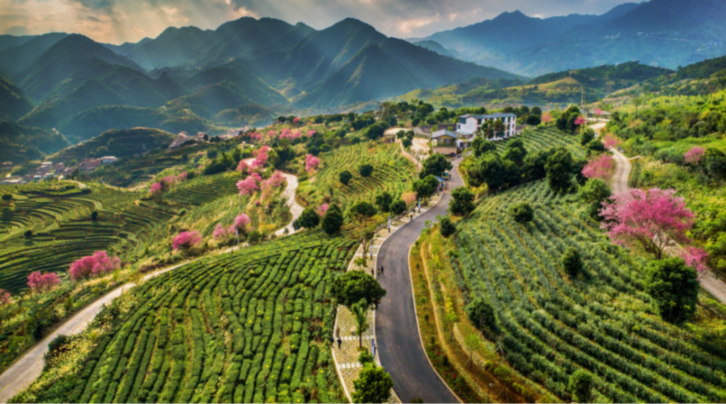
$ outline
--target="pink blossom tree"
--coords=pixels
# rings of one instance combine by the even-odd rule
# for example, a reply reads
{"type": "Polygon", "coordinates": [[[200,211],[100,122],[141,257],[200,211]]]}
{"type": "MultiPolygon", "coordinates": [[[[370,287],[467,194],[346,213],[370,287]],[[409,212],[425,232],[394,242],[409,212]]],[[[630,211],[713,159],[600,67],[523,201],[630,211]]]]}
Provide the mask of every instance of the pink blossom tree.
{"type": "Polygon", "coordinates": [[[694,146],[688,151],[684,155],[686,164],[698,165],[701,159],[705,153],[705,149],[698,146],[694,146]]]}
{"type": "Polygon", "coordinates": [[[255,172],[252,172],[250,175],[250,177],[254,178],[257,182],[261,182],[262,180],[262,179],[259,173],[255,172]]]}
{"type": "Polygon", "coordinates": [[[287,181],[283,174],[279,171],[275,171],[273,175],[267,180],[269,185],[274,188],[277,188],[285,184],[287,181]]]}
{"type": "Polygon", "coordinates": [[[601,116],[603,113],[602,109],[598,108],[595,108],[597,109],[593,109],[595,110],[593,111],[595,115],[601,116]]]}
{"type": "Polygon", "coordinates": [[[250,217],[245,213],[239,215],[235,218],[234,223],[232,228],[241,232],[244,233],[252,230],[250,217]]]}
{"type": "Polygon", "coordinates": [[[584,118],[585,117],[579,116],[575,119],[574,124],[577,126],[584,125],[582,124],[586,123],[586,119],[584,118]]]}
{"type": "Polygon", "coordinates": [[[680,256],[683,258],[687,265],[692,267],[699,272],[703,272],[709,269],[707,266],[708,254],[705,250],[693,247],[685,247],[680,256]]]}
{"type": "Polygon", "coordinates": [[[244,174],[248,171],[249,167],[249,165],[244,160],[240,160],[240,161],[236,169],[236,171],[238,171],[244,174]]]}
{"type": "Polygon", "coordinates": [[[542,116],[541,118],[541,122],[546,124],[551,122],[552,121],[552,117],[550,113],[549,112],[545,112],[542,116]]]}
{"type": "Polygon", "coordinates": [[[401,199],[409,206],[416,201],[418,195],[414,192],[409,192],[407,193],[402,194],[401,199]]]}
{"type": "Polygon", "coordinates": [[[172,241],[172,246],[174,250],[187,250],[202,243],[202,237],[198,231],[184,231],[175,236],[172,241]]]}
{"type": "Polygon", "coordinates": [[[257,171],[261,171],[264,167],[264,162],[261,161],[257,159],[256,159],[252,161],[249,166],[249,172],[257,171]]]}
{"type": "Polygon", "coordinates": [[[664,249],[670,240],[684,243],[688,242],[687,231],[693,226],[693,213],[685,207],[684,198],[675,196],[675,189],[663,190],[654,188],[649,190],[631,189],[626,192],[619,193],[610,198],[610,202],[605,201],[601,215],[604,219],[602,227],[608,230],[610,236],[616,244],[627,245],[640,244],[646,251],[654,254],[658,260],[662,258],[664,249]]]}
{"type": "Polygon", "coordinates": [[[267,136],[271,138],[275,138],[277,136],[277,132],[273,130],[269,130],[271,131],[268,131],[267,136]]]}
{"type": "Polygon", "coordinates": [[[168,187],[170,187],[176,183],[177,179],[177,177],[173,176],[170,175],[163,178],[161,182],[163,186],[168,187]]]}
{"type": "Polygon", "coordinates": [[[59,276],[55,273],[50,273],[42,274],[38,271],[31,273],[28,277],[28,285],[33,293],[41,293],[49,291],[56,285],[61,282],[59,276]]]}
{"type": "Polygon", "coordinates": [[[292,122],[294,123],[292,124],[297,124],[301,122],[301,119],[299,117],[295,117],[292,122]]]}
{"type": "Polygon", "coordinates": [[[323,217],[329,208],[329,205],[327,204],[323,204],[319,206],[316,211],[317,212],[319,216],[323,217]]]}
{"type": "Polygon", "coordinates": [[[307,136],[310,137],[314,136],[317,132],[316,130],[310,130],[307,132],[307,136]]]}
{"type": "Polygon", "coordinates": [[[238,181],[236,185],[239,191],[239,195],[244,196],[253,194],[259,187],[255,178],[249,175],[246,179],[238,181]]]}
{"type": "Polygon", "coordinates": [[[91,256],[84,257],[72,263],[69,270],[70,275],[72,280],[76,281],[106,274],[120,268],[120,259],[117,257],[109,257],[106,251],[97,251],[91,256]]]}
{"type": "Polygon", "coordinates": [[[607,134],[604,138],[602,142],[607,149],[609,149],[617,147],[621,142],[620,140],[616,138],[611,134],[607,134]]]}
{"type": "Polygon", "coordinates": [[[187,179],[188,173],[185,171],[181,173],[177,176],[177,181],[181,182],[187,179]]]}
{"type": "Polygon", "coordinates": [[[320,160],[316,157],[310,154],[309,153],[306,157],[305,162],[305,168],[307,172],[309,172],[318,168],[320,164],[320,160]]]}
{"type": "Polygon", "coordinates": [[[157,195],[161,193],[163,189],[161,183],[157,182],[155,183],[153,183],[150,188],[151,193],[157,195]]]}
{"type": "Polygon", "coordinates": [[[218,239],[223,239],[227,237],[228,235],[228,231],[226,228],[219,224],[217,224],[214,231],[213,232],[213,238],[218,239]]]}
{"type": "Polygon", "coordinates": [[[612,156],[608,154],[603,154],[589,161],[582,171],[582,173],[585,177],[590,179],[595,178],[605,179],[611,175],[614,169],[614,164],[612,156]]]}

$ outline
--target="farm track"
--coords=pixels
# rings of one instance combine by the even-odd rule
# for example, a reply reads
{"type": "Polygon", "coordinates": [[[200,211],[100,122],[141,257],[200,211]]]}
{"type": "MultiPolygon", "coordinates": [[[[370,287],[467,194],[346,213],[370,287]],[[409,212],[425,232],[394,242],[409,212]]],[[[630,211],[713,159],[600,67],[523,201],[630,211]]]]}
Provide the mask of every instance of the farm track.
{"type": "MultiPolygon", "coordinates": [[[[137,285],[130,283],[115,289],[97,300],[63,323],[53,332],[19,358],[4,372],[0,376],[0,403],[6,403],[14,396],[27,388],[41,375],[44,364],[43,356],[47,352],[49,343],[59,335],[71,335],[81,333],[98,313],[108,304],[126,291],[137,285]]],[[[279,236],[284,235],[284,229],[289,228],[288,233],[292,233],[292,222],[299,217],[303,209],[295,200],[295,195],[298,184],[297,177],[289,174],[284,174],[288,182],[284,192],[293,216],[291,222],[285,228],[278,230],[275,234],[279,236]]],[[[146,281],[190,263],[186,262],[147,275],[142,279],[146,281]]],[[[234,251],[238,248],[234,247],[222,252],[227,253],[234,251]]]]}

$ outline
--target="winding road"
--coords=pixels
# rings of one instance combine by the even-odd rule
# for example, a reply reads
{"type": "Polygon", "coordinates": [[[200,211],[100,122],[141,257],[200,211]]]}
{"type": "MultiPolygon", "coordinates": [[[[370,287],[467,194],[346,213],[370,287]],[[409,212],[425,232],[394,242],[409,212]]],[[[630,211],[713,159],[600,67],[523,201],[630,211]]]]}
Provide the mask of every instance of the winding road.
{"type": "Polygon", "coordinates": [[[376,311],[375,329],[381,364],[392,376],[394,383],[394,390],[403,403],[420,397],[425,403],[452,403],[460,402],[438,375],[431,365],[424,350],[419,331],[409,267],[409,250],[424,228],[427,220],[435,221],[436,216],[446,214],[451,196],[450,191],[464,184],[457,169],[459,161],[454,161],[455,169],[451,171],[452,176],[447,185],[447,189],[438,203],[429,210],[398,230],[383,243],[378,254],[377,266],[384,266],[384,275],[377,278],[388,292],[376,311]]]}
{"type": "MultiPolygon", "coordinates": [[[[28,351],[0,375],[0,403],[7,403],[12,397],[26,389],[41,375],[44,364],[43,356],[47,352],[49,343],[59,335],[73,335],[82,332],[97,314],[114,299],[133,287],[136,283],[128,283],[117,288],[100,298],[61,324],[57,329],[28,351]]],[[[287,184],[283,194],[286,198],[292,214],[292,221],[285,227],[274,233],[278,236],[285,235],[284,229],[288,229],[288,234],[293,233],[292,222],[299,217],[304,208],[295,201],[295,196],[298,185],[297,177],[289,174],[283,174],[287,180],[287,184]]],[[[190,263],[187,262],[148,274],[142,279],[145,281],[190,263]]],[[[226,253],[234,251],[239,247],[233,247],[221,252],[226,253]]]]}

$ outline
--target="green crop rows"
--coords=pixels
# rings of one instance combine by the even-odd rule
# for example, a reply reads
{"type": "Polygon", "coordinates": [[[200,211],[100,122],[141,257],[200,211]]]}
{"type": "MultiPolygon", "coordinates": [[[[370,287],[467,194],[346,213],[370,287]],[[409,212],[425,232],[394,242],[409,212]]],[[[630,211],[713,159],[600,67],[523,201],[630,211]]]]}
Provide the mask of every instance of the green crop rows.
{"type": "Polygon", "coordinates": [[[353,256],[355,242],[345,238],[328,238],[324,234],[307,232],[232,254],[199,260],[146,282],[134,290],[135,307],[122,316],[112,331],[103,337],[82,368],[63,388],[69,397],[50,397],[58,391],[40,392],[39,400],[69,400],[73,402],[272,402],[337,402],[341,400],[334,367],[326,342],[331,337],[336,305],[330,299],[330,290],[335,277],[353,256]]]}
{"type": "Polygon", "coordinates": [[[569,198],[554,195],[543,180],[490,199],[479,207],[472,218],[462,223],[456,240],[459,258],[450,260],[457,276],[457,284],[467,297],[484,296],[493,304],[501,330],[502,351],[509,363],[524,375],[542,384],[562,399],[568,399],[567,385],[569,376],[578,368],[593,373],[594,387],[603,398],[617,402],[724,402],[726,398],[726,351],[683,329],[672,326],[660,320],[648,295],[643,292],[643,263],[633,259],[620,248],[611,244],[586,215],[581,215],[577,203],[569,198]],[[561,256],[568,246],[579,250],[586,265],[586,276],[576,279],[568,278],[559,265],[561,256]],[[510,204],[527,199],[535,208],[535,220],[529,227],[518,224],[506,213],[510,204]]]}
{"type": "Polygon", "coordinates": [[[179,215],[183,209],[206,204],[237,192],[234,184],[238,176],[230,173],[198,178],[178,185],[162,197],[162,203],[142,199],[143,193],[118,191],[104,186],[92,185],[80,192],[56,195],[37,190],[38,185],[24,186],[14,193],[19,194],[14,209],[3,208],[0,215],[0,283],[5,289],[15,292],[25,288],[28,274],[33,271],[54,272],[65,272],[73,261],[94,252],[114,246],[121,250],[139,248],[139,236],[179,215]],[[24,236],[25,230],[33,230],[34,236],[28,239],[24,236]],[[90,220],[92,211],[98,211],[98,221],[90,220]]]}
{"type": "MultiPolygon", "coordinates": [[[[573,156],[578,159],[585,159],[585,152],[579,142],[579,135],[573,135],[567,134],[553,127],[547,127],[525,131],[520,135],[511,139],[522,139],[529,154],[541,150],[547,150],[553,147],[564,147],[570,150],[573,156]]],[[[498,151],[502,153],[506,144],[510,139],[494,142],[497,146],[498,151]]]]}
{"type": "Polygon", "coordinates": [[[329,194],[331,187],[334,191],[333,200],[338,202],[343,207],[349,206],[359,200],[365,200],[371,203],[376,194],[386,191],[390,193],[395,197],[409,190],[412,183],[415,179],[415,170],[412,163],[401,155],[399,146],[395,144],[389,144],[371,146],[367,142],[361,144],[340,148],[320,156],[325,166],[316,175],[313,182],[308,181],[301,184],[298,193],[309,203],[315,205],[325,196],[329,194]],[[371,164],[374,168],[373,174],[367,178],[362,177],[358,172],[358,167],[363,164],[371,164]],[[347,169],[354,175],[348,185],[344,185],[339,182],[339,174],[347,169]]]}

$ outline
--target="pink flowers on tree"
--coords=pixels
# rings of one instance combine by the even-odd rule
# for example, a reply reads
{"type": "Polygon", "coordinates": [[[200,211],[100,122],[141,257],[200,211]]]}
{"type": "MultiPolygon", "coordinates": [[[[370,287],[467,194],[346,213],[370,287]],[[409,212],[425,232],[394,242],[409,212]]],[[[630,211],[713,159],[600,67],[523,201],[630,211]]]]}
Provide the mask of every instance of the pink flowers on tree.
{"type": "Polygon", "coordinates": [[[323,217],[329,208],[329,205],[327,204],[323,204],[319,206],[316,211],[317,212],[319,216],[323,217]]]}
{"type": "Polygon", "coordinates": [[[653,253],[657,259],[661,259],[665,248],[670,240],[683,243],[689,242],[686,232],[693,226],[693,213],[685,207],[684,198],[675,196],[675,189],[663,190],[654,188],[649,190],[634,189],[614,195],[609,202],[603,202],[604,208],[601,212],[603,219],[602,228],[607,229],[611,238],[616,244],[627,245],[640,244],[646,252],[653,253]]]}
{"type": "Polygon", "coordinates": [[[582,173],[585,177],[590,179],[595,178],[605,179],[611,175],[614,169],[614,165],[613,158],[608,154],[603,154],[589,161],[582,171],[582,173]]]}
{"type": "Polygon", "coordinates": [[[11,303],[11,293],[4,289],[0,289],[0,308],[3,308],[11,303]]]}
{"type": "Polygon", "coordinates": [[[314,136],[317,132],[316,130],[310,130],[307,132],[307,136],[310,137],[314,136]]]}
{"type": "Polygon", "coordinates": [[[239,215],[235,218],[234,223],[230,229],[230,234],[238,230],[243,233],[247,232],[252,230],[250,217],[245,213],[239,215]]]}
{"type": "Polygon", "coordinates": [[[310,171],[318,168],[320,164],[320,160],[316,157],[310,154],[308,154],[305,159],[305,169],[307,172],[311,172],[310,171]]]}
{"type": "Polygon", "coordinates": [[[244,160],[240,160],[240,161],[236,169],[236,171],[238,171],[242,173],[243,174],[247,172],[250,167],[244,160]]]}
{"type": "Polygon", "coordinates": [[[219,224],[218,223],[213,232],[213,238],[218,239],[222,239],[227,237],[228,235],[228,231],[226,228],[219,224]]]}
{"type": "Polygon", "coordinates": [[[294,123],[292,124],[297,124],[301,122],[301,119],[299,117],[295,117],[292,122],[294,123]]]}
{"type": "Polygon", "coordinates": [[[202,237],[198,231],[186,231],[180,233],[172,239],[172,246],[174,250],[184,249],[185,250],[198,245],[202,243],[202,237]]]}
{"type": "Polygon", "coordinates": [[[50,290],[56,285],[61,282],[59,276],[55,273],[50,273],[42,274],[39,270],[30,274],[28,278],[28,285],[33,293],[42,293],[50,290]]]}
{"type": "Polygon", "coordinates": [[[542,116],[541,118],[541,122],[547,124],[545,123],[549,123],[552,121],[552,117],[550,113],[549,112],[545,112],[542,116]]]}
{"type": "Polygon", "coordinates": [[[409,206],[416,201],[417,197],[417,194],[413,192],[410,192],[402,194],[401,199],[409,206]]]}
{"type": "Polygon", "coordinates": [[[120,259],[117,257],[110,258],[106,251],[96,251],[94,255],[81,258],[71,264],[69,272],[72,280],[76,281],[77,280],[87,279],[95,276],[104,275],[120,268],[120,259]]]}
{"type": "Polygon", "coordinates": [[[154,194],[158,194],[162,192],[163,188],[161,184],[162,183],[156,182],[158,183],[153,183],[150,188],[151,193],[154,194]]]}
{"type": "Polygon", "coordinates": [[[582,124],[586,123],[586,119],[584,118],[585,117],[579,116],[575,119],[574,124],[577,126],[584,125],[582,124]]]}
{"type": "Polygon", "coordinates": [[[598,108],[594,109],[593,112],[594,114],[599,116],[603,115],[603,113],[602,109],[598,108]]]}
{"type": "Polygon", "coordinates": [[[698,146],[693,146],[689,151],[684,154],[686,164],[698,165],[701,159],[705,153],[705,149],[698,146]]]}
{"type": "Polygon", "coordinates": [[[239,195],[243,196],[248,195],[252,195],[255,191],[259,189],[257,184],[257,180],[251,175],[246,178],[246,179],[238,181],[236,185],[239,191],[239,195]]]}
{"type": "Polygon", "coordinates": [[[613,148],[617,146],[621,143],[621,141],[610,134],[607,134],[602,142],[607,149],[613,148]]]}
{"type": "Polygon", "coordinates": [[[685,261],[687,265],[692,267],[698,271],[701,272],[705,271],[709,269],[706,264],[708,258],[708,254],[705,250],[693,247],[686,247],[682,253],[681,258],[685,261]]]}

